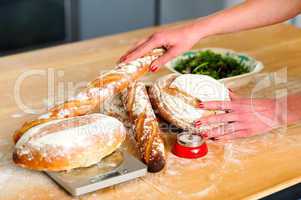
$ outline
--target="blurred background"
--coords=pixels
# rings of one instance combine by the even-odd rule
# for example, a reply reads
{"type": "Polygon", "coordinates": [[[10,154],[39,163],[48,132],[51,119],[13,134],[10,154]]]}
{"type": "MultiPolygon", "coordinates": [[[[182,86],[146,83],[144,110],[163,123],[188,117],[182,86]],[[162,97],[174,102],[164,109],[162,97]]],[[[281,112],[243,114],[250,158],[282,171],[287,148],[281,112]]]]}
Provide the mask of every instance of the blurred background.
{"type": "MultiPolygon", "coordinates": [[[[21,52],[29,50],[51,46],[59,44],[83,40],[101,36],[119,33],[150,26],[154,26],[208,15],[214,12],[236,4],[243,1],[241,0],[144,0],[62,0],[0,0],[0,56],[21,52]]],[[[298,17],[288,22],[301,27],[301,21],[298,17]]]]}

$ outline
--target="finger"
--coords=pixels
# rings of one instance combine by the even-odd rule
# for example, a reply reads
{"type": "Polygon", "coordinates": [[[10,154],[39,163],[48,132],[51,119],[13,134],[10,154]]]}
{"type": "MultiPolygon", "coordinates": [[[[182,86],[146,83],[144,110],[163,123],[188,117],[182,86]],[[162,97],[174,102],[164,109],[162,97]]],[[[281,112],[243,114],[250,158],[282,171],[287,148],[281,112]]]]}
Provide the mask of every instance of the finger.
{"type": "Polygon", "coordinates": [[[271,99],[262,99],[256,98],[258,99],[254,98],[238,98],[240,99],[235,99],[236,102],[242,104],[250,106],[263,107],[268,107],[273,105],[274,101],[271,99]]]}
{"type": "Polygon", "coordinates": [[[208,110],[238,110],[242,106],[239,102],[233,101],[205,101],[200,103],[199,108],[205,109],[208,110]]]}
{"type": "Polygon", "coordinates": [[[139,41],[132,46],[126,53],[121,56],[118,62],[121,63],[119,62],[124,62],[129,54],[136,50],[136,49],[144,43],[148,41],[150,38],[151,37],[146,37],[148,38],[145,38],[139,41]]]}
{"type": "Polygon", "coordinates": [[[210,110],[228,110],[245,112],[249,112],[253,110],[254,110],[255,107],[257,111],[266,110],[268,109],[267,105],[261,104],[250,104],[249,100],[243,101],[245,100],[235,100],[231,101],[212,101],[202,102],[199,104],[199,108],[210,110]]]}
{"type": "Polygon", "coordinates": [[[130,53],[134,51],[136,49],[141,45],[151,39],[151,35],[150,37],[145,38],[135,43],[131,49],[131,50],[128,51],[128,53],[130,53]]]}
{"type": "Polygon", "coordinates": [[[208,138],[214,138],[223,136],[237,131],[246,129],[245,126],[245,124],[240,122],[233,122],[235,123],[230,123],[225,125],[219,126],[210,130],[207,132],[208,138]]]}
{"type": "Polygon", "coordinates": [[[124,58],[123,62],[128,62],[130,61],[141,57],[152,50],[153,49],[159,46],[161,46],[160,44],[160,40],[153,36],[150,36],[145,42],[141,44],[135,49],[131,50],[129,54],[124,58]]]}
{"type": "Polygon", "coordinates": [[[218,137],[214,138],[216,139],[219,140],[227,140],[239,138],[243,138],[253,136],[254,134],[251,130],[245,129],[247,130],[241,130],[228,134],[218,137]]]}
{"type": "Polygon", "coordinates": [[[241,99],[242,97],[241,98],[238,94],[237,96],[229,87],[228,91],[229,89],[229,95],[231,99],[232,100],[241,99]]]}
{"type": "Polygon", "coordinates": [[[201,126],[201,125],[205,125],[217,123],[226,123],[236,121],[241,121],[241,116],[239,114],[235,113],[227,113],[223,114],[213,115],[206,117],[204,117],[200,119],[195,121],[195,127],[197,128],[201,126]]]}
{"type": "Polygon", "coordinates": [[[164,64],[168,62],[170,60],[178,55],[182,52],[179,48],[175,47],[170,47],[172,48],[168,49],[166,53],[154,61],[152,63],[150,66],[150,71],[155,72],[164,64]]]}

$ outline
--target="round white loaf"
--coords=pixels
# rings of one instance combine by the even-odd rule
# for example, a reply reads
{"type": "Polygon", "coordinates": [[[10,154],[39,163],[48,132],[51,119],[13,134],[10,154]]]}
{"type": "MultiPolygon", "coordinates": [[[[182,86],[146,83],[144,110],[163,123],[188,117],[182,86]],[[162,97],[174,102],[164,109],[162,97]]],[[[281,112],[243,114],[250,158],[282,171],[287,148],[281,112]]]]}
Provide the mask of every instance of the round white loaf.
{"type": "Polygon", "coordinates": [[[212,115],[217,113],[221,113],[223,111],[212,111],[201,109],[191,103],[188,103],[189,99],[194,102],[199,101],[199,102],[212,101],[230,101],[229,93],[228,89],[221,83],[214,79],[208,76],[204,75],[187,74],[183,75],[174,74],[170,74],[160,78],[154,83],[150,89],[150,94],[152,101],[153,105],[157,108],[161,117],[162,117],[167,121],[179,127],[179,128],[191,130],[197,132],[207,130],[218,125],[208,126],[203,126],[198,129],[194,128],[194,122],[202,117],[212,115]],[[169,90],[172,89],[174,93],[166,92],[169,90]],[[185,102],[184,97],[187,97],[185,102]]]}
{"type": "Polygon", "coordinates": [[[69,170],[74,168],[87,167],[98,162],[104,157],[112,153],[121,145],[124,140],[126,135],[126,131],[122,123],[118,119],[101,114],[92,114],[77,117],[55,120],[33,127],[23,134],[16,144],[13,155],[13,159],[16,164],[20,166],[36,170],[53,171],[69,170]]]}

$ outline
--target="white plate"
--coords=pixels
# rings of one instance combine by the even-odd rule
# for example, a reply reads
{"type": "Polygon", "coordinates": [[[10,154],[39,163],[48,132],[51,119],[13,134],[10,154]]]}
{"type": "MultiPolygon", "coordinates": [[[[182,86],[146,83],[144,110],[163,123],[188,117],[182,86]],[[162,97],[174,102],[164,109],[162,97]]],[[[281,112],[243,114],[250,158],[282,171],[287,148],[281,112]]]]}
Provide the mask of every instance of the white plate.
{"type": "Polygon", "coordinates": [[[188,51],[165,64],[166,67],[173,72],[177,73],[178,74],[182,74],[174,69],[176,63],[180,60],[189,58],[195,55],[196,52],[204,51],[206,50],[210,50],[216,53],[218,53],[222,55],[229,56],[244,64],[248,68],[250,72],[235,76],[219,79],[219,81],[223,83],[229,88],[233,88],[240,87],[247,84],[251,81],[253,76],[263,70],[264,66],[263,63],[248,55],[243,53],[233,51],[233,50],[221,48],[201,48],[203,49],[199,49],[188,51]]]}

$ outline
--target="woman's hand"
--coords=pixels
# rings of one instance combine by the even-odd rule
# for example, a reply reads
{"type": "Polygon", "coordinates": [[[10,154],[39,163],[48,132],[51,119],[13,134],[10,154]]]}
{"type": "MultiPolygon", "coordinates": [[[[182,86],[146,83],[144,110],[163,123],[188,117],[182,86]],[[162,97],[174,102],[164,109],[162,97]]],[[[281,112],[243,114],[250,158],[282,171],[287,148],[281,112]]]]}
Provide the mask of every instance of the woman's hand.
{"type": "Polygon", "coordinates": [[[225,125],[211,130],[203,134],[205,137],[217,139],[230,139],[243,137],[247,137],[255,135],[269,131],[280,126],[285,123],[283,121],[283,116],[285,107],[281,109],[281,102],[275,100],[269,99],[250,99],[232,98],[232,101],[215,101],[205,102],[201,103],[200,107],[204,109],[211,110],[223,110],[227,113],[205,117],[200,119],[195,122],[195,126],[199,127],[203,125],[207,125],[213,123],[225,123],[225,125]]]}
{"type": "Polygon", "coordinates": [[[188,50],[200,39],[200,35],[199,31],[193,31],[194,24],[187,24],[187,25],[179,27],[162,30],[153,34],[147,38],[139,42],[126,53],[121,57],[119,62],[128,62],[142,56],[154,48],[160,47],[164,47],[168,50],[165,54],[153,62],[150,67],[150,71],[154,72],[158,70],[160,66],[164,64],[170,60],[183,52],[188,50]]]}

